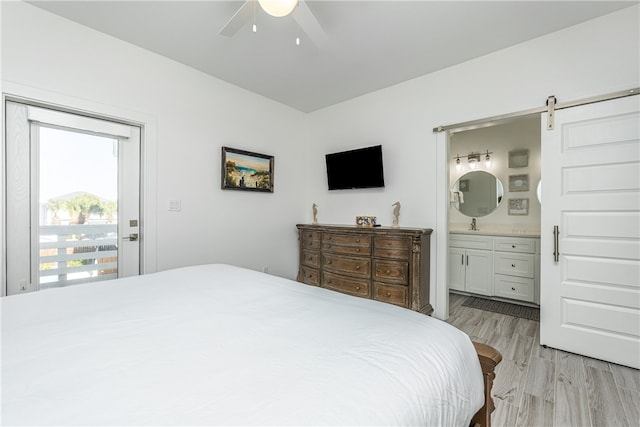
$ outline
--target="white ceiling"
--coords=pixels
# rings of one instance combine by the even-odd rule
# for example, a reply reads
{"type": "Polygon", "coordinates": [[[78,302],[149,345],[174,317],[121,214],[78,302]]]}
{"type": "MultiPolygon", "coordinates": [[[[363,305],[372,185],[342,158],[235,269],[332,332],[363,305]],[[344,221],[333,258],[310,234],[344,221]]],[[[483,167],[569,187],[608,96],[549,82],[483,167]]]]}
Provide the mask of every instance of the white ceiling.
{"type": "Polygon", "coordinates": [[[638,3],[638,1],[330,1],[307,1],[308,5],[327,34],[328,42],[323,48],[316,48],[298,29],[292,17],[276,18],[268,16],[258,6],[255,19],[259,31],[253,34],[250,21],[231,38],[217,34],[244,1],[49,1],[30,1],[30,3],[54,13],[177,61],[233,84],[305,112],[310,112],[379,89],[469,60],[638,3]],[[297,35],[303,40],[299,46],[294,43],[297,35]]]}

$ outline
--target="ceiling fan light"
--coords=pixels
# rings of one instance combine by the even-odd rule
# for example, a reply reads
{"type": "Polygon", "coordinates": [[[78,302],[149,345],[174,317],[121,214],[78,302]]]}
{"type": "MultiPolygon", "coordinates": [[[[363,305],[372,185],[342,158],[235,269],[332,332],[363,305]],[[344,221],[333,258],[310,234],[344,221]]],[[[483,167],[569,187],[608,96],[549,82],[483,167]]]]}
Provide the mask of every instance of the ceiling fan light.
{"type": "Polygon", "coordinates": [[[275,17],[282,17],[286,16],[291,13],[298,3],[298,0],[258,0],[259,3],[263,10],[268,14],[275,17]]]}

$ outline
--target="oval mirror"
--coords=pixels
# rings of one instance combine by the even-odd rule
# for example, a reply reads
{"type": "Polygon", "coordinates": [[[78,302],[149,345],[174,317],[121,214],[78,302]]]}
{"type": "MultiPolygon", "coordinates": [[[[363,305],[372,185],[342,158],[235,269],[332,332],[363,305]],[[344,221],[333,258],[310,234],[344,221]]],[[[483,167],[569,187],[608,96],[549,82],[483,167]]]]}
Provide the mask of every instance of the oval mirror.
{"type": "Polygon", "coordinates": [[[460,177],[452,187],[452,201],[454,206],[463,214],[470,217],[480,217],[485,216],[493,212],[500,204],[503,198],[504,191],[501,181],[492,174],[485,171],[471,171],[460,177]]]}

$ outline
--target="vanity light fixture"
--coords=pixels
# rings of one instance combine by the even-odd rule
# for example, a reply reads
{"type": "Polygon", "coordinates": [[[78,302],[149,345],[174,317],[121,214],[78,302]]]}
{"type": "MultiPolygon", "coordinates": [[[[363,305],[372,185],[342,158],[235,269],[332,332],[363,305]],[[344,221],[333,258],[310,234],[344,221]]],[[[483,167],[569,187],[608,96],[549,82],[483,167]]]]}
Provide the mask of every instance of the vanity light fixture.
{"type": "Polygon", "coordinates": [[[473,170],[476,166],[477,164],[480,160],[480,155],[478,154],[474,154],[472,153],[467,156],[468,161],[469,165],[469,168],[473,170]]]}
{"type": "Polygon", "coordinates": [[[455,166],[457,171],[460,171],[462,167],[462,164],[461,164],[459,155],[457,155],[456,158],[456,164],[455,166]]]}
{"type": "Polygon", "coordinates": [[[491,159],[490,154],[487,149],[485,160],[485,166],[488,168],[492,167],[491,166],[491,159]]]}
{"type": "Polygon", "coordinates": [[[486,153],[481,154],[472,152],[470,154],[461,156],[458,154],[454,157],[456,170],[460,171],[462,168],[461,158],[466,158],[469,164],[469,168],[473,170],[480,163],[482,155],[484,158],[484,165],[488,168],[492,165],[492,160],[490,154],[494,154],[486,149],[486,153]]]}

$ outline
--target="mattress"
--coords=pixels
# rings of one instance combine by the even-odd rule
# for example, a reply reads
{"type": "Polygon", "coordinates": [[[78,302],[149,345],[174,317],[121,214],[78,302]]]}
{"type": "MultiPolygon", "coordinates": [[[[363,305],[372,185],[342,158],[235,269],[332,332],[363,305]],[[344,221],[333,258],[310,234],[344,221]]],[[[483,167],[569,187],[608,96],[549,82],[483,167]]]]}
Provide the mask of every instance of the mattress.
{"type": "Polygon", "coordinates": [[[135,277],[5,297],[1,299],[1,413],[3,425],[410,425],[468,426],[471,417],[483,404],[483,378],[477,355],[467,335],[442,321],[392,305],[346,295],[230,265],[214,264],[183,268],[135,277]]]}

